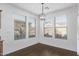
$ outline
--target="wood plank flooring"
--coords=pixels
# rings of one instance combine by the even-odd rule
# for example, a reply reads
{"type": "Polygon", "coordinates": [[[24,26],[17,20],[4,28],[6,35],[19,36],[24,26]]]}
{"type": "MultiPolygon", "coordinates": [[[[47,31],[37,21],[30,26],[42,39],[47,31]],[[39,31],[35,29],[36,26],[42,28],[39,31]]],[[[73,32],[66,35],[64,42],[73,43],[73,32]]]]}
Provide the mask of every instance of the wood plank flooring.
{"type": "Polygon", "coordinates": [[[25,48],[12,53],[6,55],[9,56],[77,56],[77,53],[72,51],[67,50],[56,47],[54,47],[42,44],[38,43],[38,44],[25,48]]]}

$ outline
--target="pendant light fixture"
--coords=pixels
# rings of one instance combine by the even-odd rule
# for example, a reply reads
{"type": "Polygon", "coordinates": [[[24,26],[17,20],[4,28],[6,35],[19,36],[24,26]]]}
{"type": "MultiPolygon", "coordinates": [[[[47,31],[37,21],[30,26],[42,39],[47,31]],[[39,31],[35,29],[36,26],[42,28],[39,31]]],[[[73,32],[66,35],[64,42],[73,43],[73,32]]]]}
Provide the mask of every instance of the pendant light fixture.
{"type": "Polygon", "coordinates": [[[44,8],[44,3],[41,3],[42,7],[42,13],[41,13],[39,18],[41,19],[39,20],[45,20],[44,8]]]}

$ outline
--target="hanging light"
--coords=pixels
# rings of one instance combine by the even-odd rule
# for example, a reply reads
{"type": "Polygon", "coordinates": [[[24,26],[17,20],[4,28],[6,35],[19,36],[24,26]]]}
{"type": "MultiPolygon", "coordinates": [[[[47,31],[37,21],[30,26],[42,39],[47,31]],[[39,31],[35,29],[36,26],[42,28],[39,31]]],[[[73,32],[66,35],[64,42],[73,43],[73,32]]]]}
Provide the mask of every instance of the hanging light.
{"type": "Polygon", "coordinates": [[[40,15],[40,20],[45,20],[44,8],[44,3],[41,3],[42,7],[42,13],[40,15]]]}

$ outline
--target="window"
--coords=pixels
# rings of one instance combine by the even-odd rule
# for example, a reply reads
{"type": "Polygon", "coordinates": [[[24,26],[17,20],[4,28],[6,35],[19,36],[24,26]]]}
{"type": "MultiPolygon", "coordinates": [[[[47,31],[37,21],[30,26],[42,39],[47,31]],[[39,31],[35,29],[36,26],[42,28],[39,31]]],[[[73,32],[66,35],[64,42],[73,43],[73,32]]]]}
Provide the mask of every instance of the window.
{"type": "Polygon", "coordinates": [[[63,39],[67,39],[67,18],[64,14],[63,16],[56,16],[55,19],[55,31],[54,29],[55,33],[55,38],[63,39]]]}
{"type": "Polygon", "coordinates": [[[44,21],[44,37],[53,37],[53,33],[54,35],[53,30],[54,30],[53,25],[53,19],[49,19],[51,18],[47,19],[44,21]]]}
{"type": "Polygon", "coordinates": [[[22,18],[17,18],[19,17],[15,18],[14,23],[14,38],[15,40],[24,39],[26,38],[26,22],[25,17],[19,16],[22,18]]]}
{"type": "Polygon", "coordinates": [[[28,23],[28,34],[29,38],[37,36],[36,35],[36,20],[33,18],[29,18],[28,23]]]}

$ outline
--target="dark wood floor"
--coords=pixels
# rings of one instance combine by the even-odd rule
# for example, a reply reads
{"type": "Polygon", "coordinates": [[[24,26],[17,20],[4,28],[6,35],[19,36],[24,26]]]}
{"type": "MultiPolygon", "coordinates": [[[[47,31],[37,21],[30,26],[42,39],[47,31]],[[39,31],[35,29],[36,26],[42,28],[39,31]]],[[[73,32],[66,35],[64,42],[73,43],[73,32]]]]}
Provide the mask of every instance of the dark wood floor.
{"type": "Polygon", "coordinates": [[[12,53],[6,55],[9,56],[77,56],[77,53],[72,51],[67,50],[59,48],[46,45],[38,43],[38,44],[25,48],[12,53]]]}

